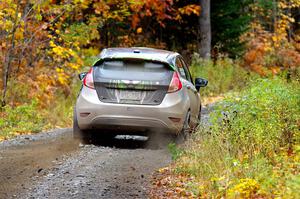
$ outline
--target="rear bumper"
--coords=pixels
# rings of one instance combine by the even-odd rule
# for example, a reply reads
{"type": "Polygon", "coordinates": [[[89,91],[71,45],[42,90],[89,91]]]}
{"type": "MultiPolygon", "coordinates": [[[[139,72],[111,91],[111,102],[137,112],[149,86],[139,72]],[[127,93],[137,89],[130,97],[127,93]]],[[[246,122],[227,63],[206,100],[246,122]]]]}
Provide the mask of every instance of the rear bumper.
{"type": "Polygon", "coordinates": [[[130,130],[143,130],[154,129],[176,134],[181,131],[186,113],[188,111],[188,103],[182,92],[167,94],[160,105],[142,105],[122,104],[104,103],[99,100],[95,90],[84,87],[83,88],[76,102],[76,111],[79,127],[82,129],[107,129],[130,130]],[[180,118],[180,121],[173,122],[169,117],[180,118]],[[89,113],[89,116],[81,116],[80,113],[89,113]]]}

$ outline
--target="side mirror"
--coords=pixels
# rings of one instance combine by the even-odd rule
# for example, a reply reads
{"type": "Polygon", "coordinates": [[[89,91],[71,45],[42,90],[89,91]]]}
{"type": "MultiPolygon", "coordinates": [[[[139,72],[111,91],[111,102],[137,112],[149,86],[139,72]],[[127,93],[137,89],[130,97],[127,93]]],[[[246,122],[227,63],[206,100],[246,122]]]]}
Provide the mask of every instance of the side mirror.
{"type": "Polygon", "coordinates": [[[87,72],[83,72],[83,73],[78,74],[79,79],[82,81],[87,74],[87,72]]]}
{"type": "Polygon", "coordinates": [[[196,78],[195,81],[195,86],[198,92],[200,89],[200,87],[206,87],[208,83],[208,80],[201,78],[196,78]]]}

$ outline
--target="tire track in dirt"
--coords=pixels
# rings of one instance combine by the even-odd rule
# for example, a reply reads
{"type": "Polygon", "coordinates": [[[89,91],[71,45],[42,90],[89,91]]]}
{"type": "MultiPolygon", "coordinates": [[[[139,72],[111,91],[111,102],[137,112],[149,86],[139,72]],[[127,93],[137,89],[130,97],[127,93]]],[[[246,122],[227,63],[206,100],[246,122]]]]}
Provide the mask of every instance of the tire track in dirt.
{"type": "Polygon", "coordinates": [[[0,144],[0,198],[146,198],[149,179],[153,171],[170,163],[171,159],[164,141],[164,147],[153,148],[146,145],[144,140],[134,139],[119,139],[100,141],[96,141],[90,145],[82,145],[72,139],[72,129],[66,129],[62,130],[55,130],[52,132],[33,135],[22,136],[0,144]]]}

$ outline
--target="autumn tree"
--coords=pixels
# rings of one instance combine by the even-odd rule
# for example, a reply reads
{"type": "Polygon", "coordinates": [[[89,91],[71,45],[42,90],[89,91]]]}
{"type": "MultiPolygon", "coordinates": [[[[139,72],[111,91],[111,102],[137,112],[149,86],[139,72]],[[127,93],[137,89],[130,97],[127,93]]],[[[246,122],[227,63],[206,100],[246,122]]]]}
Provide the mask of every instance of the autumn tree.
{"type": "Polygon", "coordinates": [[[6,98],[9,85],[9,81],[11,76],[15,76],[13,80],[17,79],[16,75],[20,75],[19,78],[24,79],[25,66],[29,67],[29,71],[32,66],[36,64],[36,59],[43,55],[39,53],[38,49],[42,48],[44,42],[40,42],[42,37],[45,36],[40,31],[42,28],[43,24],[40,23],[38,18],[37,11],[40,4],[33,5],[28,1],[16,0],[18,1],[10,0],[5,1],[0,1],[0,31],[1,49],[0,56],[3,61],[1,65],[1,70],[0,70],[2,78],[1,80],[2,84],[1,88],[2,92],[1,99],[1,104],[3,107],[6,103],[6,98]],[[40,47],[37,48],[36,44],[40,47]],[[33,57],[34,54],[37,57],[33,57]]]}
{"type": "Polygon", "coordinates": [[[168,24],[172,23],[178,27],[184,23],[185,17],[198,16],[200,11],[199,5],[171,0],[162,1],[158,0],[122,1],[110,0],[101,1],[93,0],[64,0],[60,1],[50,0],[33,2],[29,0],[9,0],[0,2],[0,56],[2,61],[0,70],[1,76],[1,103],[3,107],[8,101],[12,106],[20,104],[29,99],[36,99],[42,107],[52,102],[55,93],[62,91],[67,97],[70,93],[72,82],[84,64],[91,64],[90,57],[96,56],[103,47],[125,46],[148,46],[160,48],[172,48],[162,41],[170,35],[168,24]]]}
{"type": "Polygon", "coordinates": [[[253,20],[252,19],[250,31],[242,38],[247,42],[247,51],[244,57],[245,65],[246,66],[262,75],[268,75],[270,72],[276,74],[283,70],[288,71],[289,76],[296,72],[300,67],[300,50],[299,45],[300,39],[297,33],[299,31],[299,27],[297,31],[297,23],[296,19],[297,15],[296,14],[300,7],[300,2],[297,0],[270,0],[266,1],[257,1],[252,4],[253,20]]]}

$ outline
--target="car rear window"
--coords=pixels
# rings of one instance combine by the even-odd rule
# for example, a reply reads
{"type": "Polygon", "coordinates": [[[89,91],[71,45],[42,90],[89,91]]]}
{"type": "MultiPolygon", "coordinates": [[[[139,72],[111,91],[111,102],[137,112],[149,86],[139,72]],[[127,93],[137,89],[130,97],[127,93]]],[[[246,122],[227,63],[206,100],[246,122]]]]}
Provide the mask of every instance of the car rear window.
{"type": "Polygon", "coordinates": [[[171,70],[168,66],[162,63],[142,60],[109,60],[111,61],[106,61],[99,65],[95,67],[95,76],[100,76],[104,78],[115,79],[136,79],[138,80],[145,79],[149,80],[154,79],[160,79],[169,74],[171,70]]]}
{"type": "Polygon", "coordinates": [[[141,61],[105,61],[100,67],[107,70],[145,70],[150,70],[157,71],[161,70],[165,68],[164,64],[160,63],[149,62],[141,61]]]}

